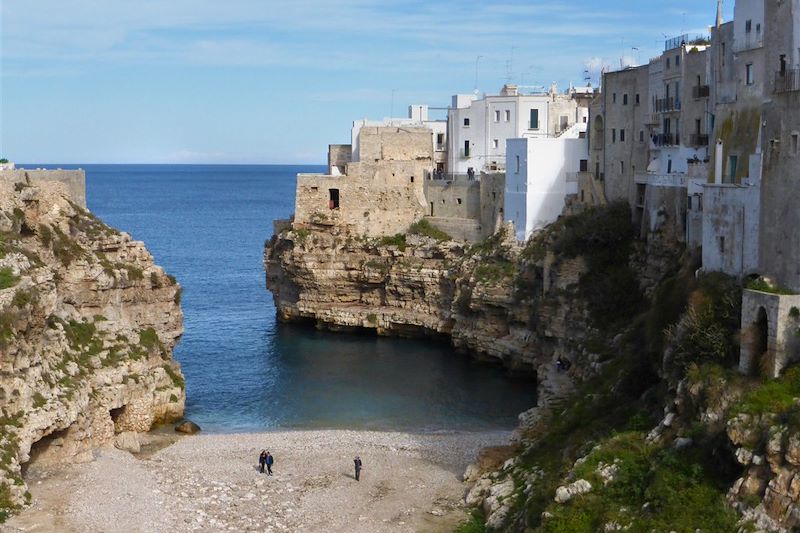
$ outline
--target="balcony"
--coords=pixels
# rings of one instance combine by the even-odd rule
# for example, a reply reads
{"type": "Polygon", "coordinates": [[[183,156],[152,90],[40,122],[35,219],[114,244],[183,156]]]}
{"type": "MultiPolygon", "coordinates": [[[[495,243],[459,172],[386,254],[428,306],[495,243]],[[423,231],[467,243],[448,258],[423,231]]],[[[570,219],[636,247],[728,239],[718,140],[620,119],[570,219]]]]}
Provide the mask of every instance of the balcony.
{"type": "Polygon", "coordinates": [[[670,133],[663,134],[656,134],[652,136],[653,145],[657,147],[668,146],[674,146],[678,144],[679,140],[677,135],[670,133]]]}
{"type": "Polygon", "coordinates": [[[647,173],[645,174],[636,174],[634,178],[635,182],[640,185],[645,184],[651,187],[680,188],[687,188],[688,181],[688,177],[685,173],[662,174],[647,173]]]}
{"type": "Polygon", "coordinates": [[[709,135],[705,134],[690,134],[690,146],[695,147],[704,147],[709,145],[709,135]]]}
{"type": "Polygon", "coordinates": [[[677,111],[680,111],[681,107],[681,103],[679,99],[672,97],[666,97],[668,98],[657,99],[655,103],[655,109],[656,113],[665,113],[677,111]]]}
{"type": "Polygon", "coordinates": [[[697,99],[701,98],[705,98],[709,97],[710,93],[710,89],[709,85],[701,85],[693,87],[693,98],[697,99]]]}
{"type": "Polygon", "coordinates": [[[775,77],[775,81],[774,92],[777,93],[800,91],[800,68],[795,68],[782,71],[776,72],[775,77]]]}

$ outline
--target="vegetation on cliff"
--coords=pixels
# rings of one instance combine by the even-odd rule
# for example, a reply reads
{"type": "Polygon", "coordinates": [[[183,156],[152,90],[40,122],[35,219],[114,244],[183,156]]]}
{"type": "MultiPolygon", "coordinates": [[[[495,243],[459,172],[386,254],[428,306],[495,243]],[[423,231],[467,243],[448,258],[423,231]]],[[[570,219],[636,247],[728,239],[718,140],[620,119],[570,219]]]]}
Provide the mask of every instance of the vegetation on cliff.
{"type": "Polygon", "coordinates": [[[23,466],[33,455],[64,463],[114,438],[116,433],[147,430],[154,422],[179,417],[184,407],[183,378],[170,353],[182,330],[182,314],[175,301],[180,287],[155,265],[142,244],[108,226],[63,195],[57,186],[0,183],[0,521],[30,500],[22,475],[23,466]]]}

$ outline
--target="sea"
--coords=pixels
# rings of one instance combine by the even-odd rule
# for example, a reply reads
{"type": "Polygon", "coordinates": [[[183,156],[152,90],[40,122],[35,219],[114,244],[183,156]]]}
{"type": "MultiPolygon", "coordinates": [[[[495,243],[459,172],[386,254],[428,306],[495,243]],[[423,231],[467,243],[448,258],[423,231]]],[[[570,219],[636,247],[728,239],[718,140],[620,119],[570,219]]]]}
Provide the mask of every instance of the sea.
{"type": "Polygon", "coordinates": [[[185,316],[185,332],[174,353],[186,377],[187,391],[186,415],[206,431],[228,433],[285,429],[364,429],[430,432],[513,429],[519,413],[535,405],[535,382],[512,377],[499,367],[474,361],[439,340],[413,340],[319,331],[312,327],[280,323],[264,280],[263,247],[273,234],[272,220],[292,215],[297,173],[325,171],[324,167],[270,165],[48,165],[27,164],[27,168],[82,168],[86,171],[87,207],[105,222],[144,242],[158,263],[178,279],[183,288],[182,305],[185,316]]]}

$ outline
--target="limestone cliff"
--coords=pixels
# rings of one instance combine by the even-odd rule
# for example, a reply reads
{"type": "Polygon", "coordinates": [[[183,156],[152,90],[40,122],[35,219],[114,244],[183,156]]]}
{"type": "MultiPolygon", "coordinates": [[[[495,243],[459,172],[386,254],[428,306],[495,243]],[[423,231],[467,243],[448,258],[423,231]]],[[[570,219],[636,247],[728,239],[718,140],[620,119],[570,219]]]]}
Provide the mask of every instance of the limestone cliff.
{"type": "Polygon", "coordinates": [[[375,239],[361,238],[335,226],[295,225],[277,234],[264,248],[267,285],[273,295],[280,318],[289,321],[311,320],[319,327],[337,330],[363,328],[384,335],[443,335],[455,346],[480,359],[497,361],[513,371],[535,376],[539,383],[539,406],[546,405],[601,368],[607,358],[608,346],[602,328],[617,320],[625,320],[640,297],[641,290],[626,265],[633,260],[630,216],[626,205],[577,217],[555,225],[524,246],[517,243],[508,227],[475,246],[450,241],[416,224],[407,234],[375,239]],[[625,268],[609,273],[627,286],[620,293],[589,269],[590,262],[598,275],[613,261],[621,261],[625,268]],[[566,371],[555,364],[559,357],[570,367],[566,371]],[[591,230],[576,230],[575,221],[591,230]],[[608,317],[603,306],[616,310],[608,317]],[[583,243],[580,231],[591,237],[583,243]]]}
{"type": "Polygon", "coordinates": [[[539,405],[522,416],[517,448],[489,451],[464,477],[473,484],[465,501],[478,509],[477,526],[499,531],[747,531],[794,531],[800,526],[800,370],[792,368],[777,382],[742,376],[736,371],[741,311],[741,282],[723,275],[697,273],[697,262],[668,236],[654,231],[645,242],[633,238],[627,206],[613,205],[563,218],[522,246],[502,232],[472,247],[453,242],[417,224],[404,235],[374,239],[358,237],[331,226],[299,225],[282,229],[265,247],[266,278],[282,320],[314,322],[318,327],[334,329],[370,329],[385,335],[441,335],[478,358],[497,361],[513,370],[534,374],[539,382],[539,405]]]}
{"type": "Polygon", "coordinates": [[[184,405],[184,382],[177,363],[172,358],[172,350],[183,331],[179,284],[155,264],[143,244],[109,227],[71,200],[58,183],[0,182],[0,408],[2,415],[0,438],[0,517],[29,499],[22,475],[29,460],[69,462],[90,459],[92,448],[118,440],[128,447],[136,445],[135,432],[147,431],[155,424],[182,416],[184,405]]]}

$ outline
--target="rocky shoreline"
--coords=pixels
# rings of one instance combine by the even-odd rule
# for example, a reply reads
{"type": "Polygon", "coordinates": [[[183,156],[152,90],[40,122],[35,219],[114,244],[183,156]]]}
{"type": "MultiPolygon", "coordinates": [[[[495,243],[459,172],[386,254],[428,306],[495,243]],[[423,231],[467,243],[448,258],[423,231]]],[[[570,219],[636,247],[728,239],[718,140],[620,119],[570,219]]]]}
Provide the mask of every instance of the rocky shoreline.
{"type": "Polygon", "coordinates": [[[4,525],[10,531],[56,530],[68,533],[109,531],[109,523],[117,531],[282,531],[375,532],[450,531],[465,518],[463,473],[482,448],[507,444],[510,432],[464,432],[425,434],[339,430],[281,431],[258,433],[183,437],[166,448],[136,455],[107,446],[96,451],[92,463],[55,468],[33,464],[28,473],[34,504],[4,525]],[[257,454],[267,447],[275,457],[275,476],[269,477],[257,471],[257,454]],[[352,458],[358,453],[365,463],[361,481],[354,480],[352,458]]]}

